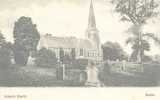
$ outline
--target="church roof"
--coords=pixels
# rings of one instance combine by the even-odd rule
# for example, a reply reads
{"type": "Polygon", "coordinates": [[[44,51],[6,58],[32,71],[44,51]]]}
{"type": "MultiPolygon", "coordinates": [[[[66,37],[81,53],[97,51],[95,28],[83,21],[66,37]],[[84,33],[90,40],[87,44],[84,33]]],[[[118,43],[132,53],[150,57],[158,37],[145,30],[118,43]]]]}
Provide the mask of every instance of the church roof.
{"type": "Polygon", "coordinates": [[[94,49],[94,47],[92,43],[90,43],[92,42],[86,39],[82,39],[74,37],[60,37],[52,36],[48,36],[44,35],[46,36],[42,36],[40,42],[40,46],[43,47],[58,48],[79,48],[90,49],[94,49]]]}

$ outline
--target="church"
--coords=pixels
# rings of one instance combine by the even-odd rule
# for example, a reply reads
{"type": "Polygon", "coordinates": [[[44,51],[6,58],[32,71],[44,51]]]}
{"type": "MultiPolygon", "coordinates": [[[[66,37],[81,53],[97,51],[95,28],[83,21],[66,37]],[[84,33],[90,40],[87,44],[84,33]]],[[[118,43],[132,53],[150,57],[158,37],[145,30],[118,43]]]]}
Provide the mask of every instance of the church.
{"type": "Polygon", "coordinates": [[[103,54],[102,50],[101,45],[99,34],[99,32],[96,26],[96,21],[94,11],[93,4],[92,0],[91,1],[89,12],[88,25],[87,29],[85,33],[85,38],[67,37],[59,37],[53,36],[50,34],[48,34],[41,36],[40,41],[38,47],[38,49],[43,48],[43,47],[51,50],[55,52],[57,58],[59,59],[60,53],[60,49],[64,49],[63,50],[65,54],[70,54],[73,48],[74,50],[75,48],[75,55],[76,59],[86,59],[91,60],[95,62],[101,62],[103,59],[103,54]]]}

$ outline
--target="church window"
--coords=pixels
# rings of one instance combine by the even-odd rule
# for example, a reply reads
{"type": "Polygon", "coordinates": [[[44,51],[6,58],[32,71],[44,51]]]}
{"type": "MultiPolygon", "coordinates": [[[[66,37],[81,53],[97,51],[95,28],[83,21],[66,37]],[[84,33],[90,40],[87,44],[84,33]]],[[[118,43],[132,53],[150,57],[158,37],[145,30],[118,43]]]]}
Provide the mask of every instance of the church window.
{"type": "Polygon", "coordinates": [[[83,56],[83,49],[80,49],[80,56],[83,56]]]}
{"type": "Polygon", "coordinates": [[[88,51],[88,56],[89,58],[90,54],[88,51]]]}

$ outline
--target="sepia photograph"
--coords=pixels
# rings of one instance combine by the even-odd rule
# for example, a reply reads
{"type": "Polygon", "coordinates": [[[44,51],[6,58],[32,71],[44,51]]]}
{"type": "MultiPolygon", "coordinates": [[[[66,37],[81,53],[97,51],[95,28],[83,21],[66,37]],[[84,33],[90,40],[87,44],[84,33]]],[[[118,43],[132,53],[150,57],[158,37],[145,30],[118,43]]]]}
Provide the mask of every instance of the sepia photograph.
{"type": "Polygon", "coordinates": [[[160,0],[0,0],[0,87],[87,87],[95,87],[99,88],[110,87],[160,87],[160,9],[160,0]]]}

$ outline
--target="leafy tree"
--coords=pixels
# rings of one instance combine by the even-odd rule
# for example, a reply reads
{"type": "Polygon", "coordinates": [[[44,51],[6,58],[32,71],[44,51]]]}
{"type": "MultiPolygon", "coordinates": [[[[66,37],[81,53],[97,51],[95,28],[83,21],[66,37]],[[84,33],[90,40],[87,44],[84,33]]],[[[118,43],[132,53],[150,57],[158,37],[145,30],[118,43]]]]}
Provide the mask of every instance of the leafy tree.
{"type": "Polygon", "coordinates": [[[11,50],[8,44],[10,44],[6,42],[4,37],[3,36],[3,35],[0,31],[0,67],[8,67],[11,63],[11,57],[10,56],[11,50]]]}
{"type": "Polygon", "coordinates": [[[72,66],[73,68],[77,68],[82,70],[86,69],[86,68],[88,64],[88,59],[84,59],[80,58],[82,59],[77,59],[73,62],[72,66]]]}
{"type": "Polygon", "coordinates": [[[27,49],[23,46],[18,44],[14,44],[14,50],[13,48],[14,55],[14,59],[16,63],[16,64],[21,65],[26,65],[28,61],[29,53],[27,49]]]}
{"type": "Polygon", "coordinates": [[[72,59],[69,54],[65,54],[63,58],[63,64],[69,64],[67,65],[71,64],[72,59]]]}
{"type": "Polygon", "coordinates": [[[151,18],[152,17],[157,15],[159,13],[155,10],[158,6],[158,3],[154,1],[156,0],[112,0],[112,3],[115,4],[115,11],[121,14],[121,20],[124,21],[128,21],[132,23],[137,26],[139,26],[143,24],[146,24],[147,19],[151,18]]]}
{"type": "Polygon", "coordinates": [[[35,64],[40,67],[55,67],[57,64],[57,59],[55,53],[50,50],[46,49],[47,48],[43,48],[39,50],[35,57],[35,64]]]}
{"type": "Polygon", "coordinates": [[[114,60],[114,61],[118,59],[121,60],[122,60],[126,59],[127,61],[127,55],[126,54],[118,43],[106,42],[103,46],[103,50],[104,60],[114,60]]]}
{"type": "Polygon", "coordinates": [[[2,47],[0,50],[0,66],[3,67],[8,67],[11,63],[10,52],[11,51],[6,48],[7,47],[2,47]]]}
{"type": "Polygon", "coordinates": [[[135,31],[140,29],[139,28],[139,27],[134,26],[130,28],[128,32],[131,32],[132,35],[126,40],[126,44],[131,44],[132,46],[132,51],[133,49],[130,59],[132,61],[136,61],[138,60],[144,62],[147,56],[145,53],[145,52],[150,51],[150,44],[148,40],[151,39],[157,44],[160,44],[160,42],[159,38],[158,38],[151,33],[146,33],[140,34],[137,32],[135,31]],[[142,36],[139,36],[140,35],[142,36]]]}
{"type": "Polygon", "coordinates": [[[159,42],[159,39],[156,38],[153,33],[142,33],[141,29],[143,25],[145,25],[148,19],[152,17],[157,16],[158,12],[156,10],[157,6],[158,8],[158,3],[153,0],[112,0],[112,3],[115,4],[115,11],[119,13],[120,13],[122,22],[123,21],[127,21],[132,23],[132,32],[134,35],[134,39],[133,38],[129,38],[127,42],[127,43],[131,43],[131,39],[133,44],[132,48],[138,47],[136,48],[138,49],[133,49],[133,51],[132,55],[138,56],[137,57],[137,61],[139,57],[139,62],[143,62],[142,61],[144,55],[144,51],[148,50],[148,46],[147,48],[145,47],[144,49],[143,45],[146,46],[148,45],[148,41],[143,39],[145,38],[143,37],[148,37],[153,39],[154,40],[159,42]],[[133,42],[134,41],[134,44],[133,42]]]}
{"type": "Polygon", "coordinates": [[[28,60],[29,55],[33,52],[31,51],[36,51],[37,45],[39,41],[40,37],[40,36],[35,24],[33,24],[31,18],[22,16],[22,17],[19,18],[17,22],[15,22],[13,36],[14,34],[14,48],[15,60],[17,64],[26,65],[26,63],[28,60]]]}

